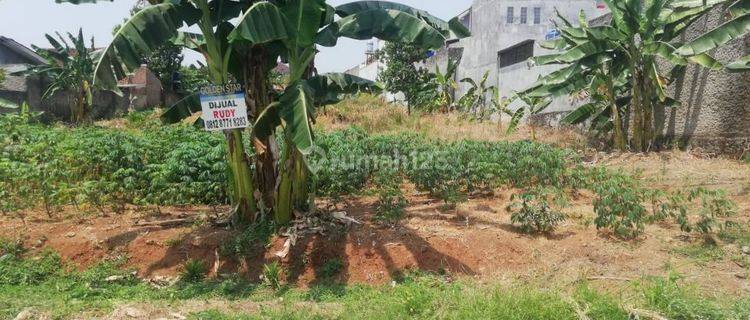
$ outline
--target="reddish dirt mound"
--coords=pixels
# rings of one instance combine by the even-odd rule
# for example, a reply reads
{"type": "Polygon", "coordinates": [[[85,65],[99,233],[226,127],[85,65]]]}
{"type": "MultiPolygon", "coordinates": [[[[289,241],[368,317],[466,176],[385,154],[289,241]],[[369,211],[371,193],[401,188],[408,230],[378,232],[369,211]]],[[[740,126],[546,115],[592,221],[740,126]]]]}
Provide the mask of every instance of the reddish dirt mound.
{"type": "MultiPolygon", "coordinates": [[[[321,274],[331,260],[338,260],[343,267],[336,280],[349,283],[386,283],[411,269],[467,275],[487,279],[514,279],[574,283],[583,279],[609,281],[613,279],[636,279],[646,275],[663,276],[673,269],[708,288],[735,294],[747,294],[750,290],[746,271],[731,261],[732,252],[723,260],[700,265],[687,258],[670,253],[676,248],[687,245],[680,231],[673,226],[648,226],[645,237],[636,242],[623,242],[599,233],[589,224],[593,216],[590,197],[583,195],[564,211],[571,217],[553,235],[531,236],[520,233],[509,222],[509,215],[505,210],[510,191],[499,193],[491,199],[473,199],[454,210],[443,210],[442,203],[422,196],[411,197],[406,218],[396,226],[387,226],[372,222],[374,199],[362,198],[348,199],[341,209],[363,224],[353,224],[346,232],[331,232],[326,236],[316,235],[299,238],[287,257],[282,260],[288,282],[303,286],[324,280],[321,274]]],[[[163,208],[159,214],[132,210],[126,214],[103,217],[95,216],[56,220],[29,219],[25,225],[18,220],[0,220],[0,232],[7,237],[23,236],[27,245],[37,248],[51,247],[68,260],[81,267],[89,266],[107,257],[127,256],[127,266],[137,269],[139,277],[176,276],[184,262],[192,258],[206,261],[214,274],[238,272],[251,279],[258,279],[263,264],[276,259],[275,253],[282,250],[286,239],[276,237],[267,248],[258,243],[254,254],[239,261],[219,256],[220,246],[234,237],[232,231],[203,224],[181,223],[180,219],[195,219],[216,214],[212,209],[197,207],[163,208]]],[[[747,208],[743,206],[742,219],[749,217],[747,208]]],[[[727,246],[726,251],[736,250],[727,246]]]]}

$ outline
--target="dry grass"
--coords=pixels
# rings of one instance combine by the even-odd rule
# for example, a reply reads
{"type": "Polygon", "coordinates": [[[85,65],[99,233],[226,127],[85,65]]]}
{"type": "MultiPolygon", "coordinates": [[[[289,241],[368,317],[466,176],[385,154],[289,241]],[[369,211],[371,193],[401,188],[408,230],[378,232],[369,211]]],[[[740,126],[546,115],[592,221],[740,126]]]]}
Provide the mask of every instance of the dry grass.
{"type": "Polygon", "coordinates": [[[701,155],[683,151],[666,151],[656,153],[642,154],[628,153],[596,154],[591,160],[591,164],[600,164],[612,168],[620,168],[630,172],[638,172],[654,187],[665,189],[673,189],[703,187],[714,189],[724,189],[732,195],[746,197],[743,202],[750,202],[750,178],[750,164],[731,159],[705,157],[701,155]]]}
{"type": "MultiPolygon", "coordinates": [[[[523,126],[510,135],[506,134],[507,123],[487,121],[480,122],[460,114],[423,114],[416,112],[409,116],[403,106],[387,103],[378,97],[367,95],[363,95],[355,99],[347,100],[335,105],[327,107],[319,116],[317,120],[319,129],[330,131],[356,126],[360,127],[370,134],[388,134],[404,132],[418,132],[437,139],[452,141],[465,139],[480,141],[508,141],[531,140],[531,127],[523,126]]],[[[584,148],[586,141],[585,137],[571,129],[558,129],[536,128],[537,141],[563,147],[576,148],[584,148]]]]}

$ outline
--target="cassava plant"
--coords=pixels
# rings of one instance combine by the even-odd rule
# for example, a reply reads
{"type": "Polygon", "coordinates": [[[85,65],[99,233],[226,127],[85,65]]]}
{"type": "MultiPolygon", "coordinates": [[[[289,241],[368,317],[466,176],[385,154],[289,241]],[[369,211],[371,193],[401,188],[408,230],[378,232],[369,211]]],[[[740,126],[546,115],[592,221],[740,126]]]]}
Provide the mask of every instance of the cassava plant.
{"type": "Polygon", "coordinates": [[[510,200],[518,200],[509,205],[507,210],[511,212],[511,222],[518,225],[523,232],[528,233],[547,233],[551,232],[562,222],[567,218],[564,214],[555,210],[549,205],[546,194],[540,194],[533,192],[526,192],[518,196],[514,194],[510,200]]]}

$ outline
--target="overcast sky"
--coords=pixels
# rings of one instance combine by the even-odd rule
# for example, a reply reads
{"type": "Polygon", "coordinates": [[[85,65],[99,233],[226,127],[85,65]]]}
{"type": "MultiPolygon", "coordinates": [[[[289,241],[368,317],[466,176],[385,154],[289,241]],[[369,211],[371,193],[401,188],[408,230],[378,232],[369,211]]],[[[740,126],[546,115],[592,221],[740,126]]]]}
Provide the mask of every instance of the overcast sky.
{"type": "MultiPolygon", "coordinates": [[[[34,44],[40,46],[49,46],[44,37],[44,33],[62,32],[77,32],[78,28],[83,27],[85,37],[95,36],[97,46],[105,46],[112,38],[111,29],[129,15],[129,11],[136,0],[116,0],[112,2],[101,2],[94,5],[85,5],[57,4],[52,0],[0,0],[0,35],[11,38],[27,46],[34,44]]],[[[366,41],[357,41],[349,39],[341,39],[336,48],[322,48],[321,52],[316,61],[319,72],[343,71],[363,61],[366,41]]],[[[396,0],[402,3],[426,10],[439,17],[448,20],[471,6],[471,0],[396,0]]],[[[335,5],[350,2],[350,0],[329,0],[330,4],[335,5]]],[[[197,57],[190,55],[187,60],[192,61],[197,57]]]]}

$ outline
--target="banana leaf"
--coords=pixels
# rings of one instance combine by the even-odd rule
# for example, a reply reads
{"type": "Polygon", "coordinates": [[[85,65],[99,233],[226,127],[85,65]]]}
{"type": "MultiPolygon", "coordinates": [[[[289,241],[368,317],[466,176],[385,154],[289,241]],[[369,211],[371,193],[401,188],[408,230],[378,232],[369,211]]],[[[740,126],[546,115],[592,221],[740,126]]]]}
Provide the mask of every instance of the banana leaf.
{"type": "Polygon", "coordinates": [[[170,3],[149,6],[138,12],[119,29],[110,45],[104,49],[94,72],[94,86],[119,93],[117,86],[117,81],[125,77],[127,72],[137,69],[142,64],[142,58],[178,36],[178,30],[184,23],[177,6],[170,3]]]}
{"type": "Polygon", "coordinates": [[[576,125],[584,122],[590,119],[596,115],[602,108],[607,107],[595,102],[591,102],[593,103],[588,103],[581,106],[566,115],[561,121],[561,123],[571,125],[576,125]]]}
{"type": "Polygon", "coordinates": [[[336,13],[343,18],[355,14],[370,10],[376,9],[393,10],[405,12],[417,17],[423,20],[429,24],[434,28],[440,30],[443,35],[447,38],[464,38],[470,36],[471,32],[456,18],[451,19],[448,23],[434,16],[425,11],[414,8],[403,4],[386,1],[356,1],[336,7],[336,13]]]}
{"type": "Polygon", "coordinates": [[[267,43],[272,41],[290,38],[290,32],[285,24],[283,15],[278,7],[268,2],[260,2],[255,4],[242,15],[236,27],[230,34],[228,38],[230,42],[234,42],[242,40],[255,44],[267,43]]]}
{"type": "Polygon", "coordinates": [[[412,44],[427,49],[437,49],[444,46],[446,38],[440,31],[418,17],[402,11],[382,9],[372,9],[347,16],[329,25],[318,34],[317,43],[324,46],[335,46],[339,37],[345,37],[362,40],[376,38],[386,41],[394,41],[412,44]]]}
{"type": "Polygon", "coordinates": [[[748,55],[741,58],[734,62],[727,64],[726,68],[731,72],[738,72],[750,70],[750,55],[748,55]]]}
{"type": "Polygon", "coordinates": [[[199,96],[199,94],[195,93],[187,96],[183,98],[177,102],[161,114],[160,118],[164,124],[170,124],[177,123],[191,116],[195,113],[201,111],[201,106],[199,96]]]}
{"type": "Polygon", "coordinates": [[[372,81],[345,73],[329,73],[318,75],[306,80],[314,96],[315,106],[320,106],[339,102],[343,96],[355,94],[363,92],[372,93],[380,92],[384,89],[376,83],[372,81]]]}
{"type": "Polygon", "coordinates": [[[676,51],[676,53],[685,56],[692,56],[700,54],[716,48],[732,40],[740,37],[750,32],[750,15],[744,15],[729,21],[706,33],[694,40],[685,44],[676,51]]]}

